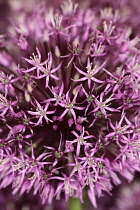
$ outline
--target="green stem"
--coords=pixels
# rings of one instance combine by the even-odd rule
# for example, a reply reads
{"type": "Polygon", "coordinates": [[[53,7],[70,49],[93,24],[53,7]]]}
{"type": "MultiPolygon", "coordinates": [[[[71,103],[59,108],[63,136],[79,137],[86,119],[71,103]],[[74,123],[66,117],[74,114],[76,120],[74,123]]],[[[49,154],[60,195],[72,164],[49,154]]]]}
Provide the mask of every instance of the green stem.
{"type": "Polygon", "coordinates": [[[78,198],[70,198],[68,204],[68,209],[71,210],[82,210],[82,204],[78,198]]]}

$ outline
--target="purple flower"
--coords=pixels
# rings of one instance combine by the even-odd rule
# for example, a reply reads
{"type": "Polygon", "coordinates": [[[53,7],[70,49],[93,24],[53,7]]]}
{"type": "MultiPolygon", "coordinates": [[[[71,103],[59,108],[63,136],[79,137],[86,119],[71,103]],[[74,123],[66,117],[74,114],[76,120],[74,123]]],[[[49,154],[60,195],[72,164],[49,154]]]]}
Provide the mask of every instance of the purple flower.
{"type": "Polygon", "coordinates": [[[100,67],[96,68],[94,67],[92,70],[91,65],[92,65],[89,60],[89,57],[88,60],[87,65],[86,69],[87,67],[87,71],[86,73],[82,71],[78,68],[75,66],[76,69],[80,74],[86,76],[84,77],[73,81],[83,81],[88,80],[88,87],[90,90],[91,86],[91,81],[98,83],[102,83],[105,81],[101,81],[93,77],[96,73],[97,74],[100,69],[102,69],[102,67],[103,67],[105,63],[103,63],[100,67]]]}
{"type": "MultiPolygon", "coordinates": [[[[96,196],[100,197],[106,192],[110,193],[114,185],[121,184],[120,175],[131,181],[136,171],[140,171],[139,143],[140,131],[140,112],[139,105],[140,101],[139,44],[139,38],[130,33],[128,17],[124,19],[124,10],[119,10],[115,3],[111,4],[112,8],[103,8],[99,13],[100,3],[91,10],[87,3],[83,8],[71,1],[64,2],[60,8],[49,8],[43,0],[35,3],[33,9],[20,7],[13,9],[13,18],[6,34],[0,36],[0,144],[0,189],[11,185],[13,193],[23,194],[32,191],[34,195],[39,194],[43,204],[47,202],[51,204],[54,199],[59,200],[65,197],[66,202],[71,197],[75,197],[84,202],[83,195],[86,191],[94,207],[97,207],[96,196]]],[[[92,6],[92,0],[88,3],[92,6]]]]}

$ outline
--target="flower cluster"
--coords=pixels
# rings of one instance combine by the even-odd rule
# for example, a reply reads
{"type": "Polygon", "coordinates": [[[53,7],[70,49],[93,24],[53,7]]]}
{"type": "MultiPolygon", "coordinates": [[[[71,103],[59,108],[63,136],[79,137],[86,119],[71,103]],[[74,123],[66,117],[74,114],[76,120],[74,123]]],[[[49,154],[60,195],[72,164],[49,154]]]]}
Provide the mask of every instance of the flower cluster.
{"type": "Polygon", "coordinates": [[[126,12],[104,7],[99,13],[98,7],[85,9],[69,0],[63,3],[59,9],[47,8],[46,2],[42,0],[31,11],[21,10],[16,12],[7,35],[0,35],[0,135],[0,189],[11,185],[14,195],[17,191],[21,195],[32,190],[34,195],[39,193],[43,203],[52,203],[53,199],[59,200],[64,196],[66,201],[71,197],[78,197],[83,203],[83,191],[86,190],[92,203],[96,208],[96,195],[100,197],[104,191],[109,193],[114,185],[121,184],[120,175],[131,181],[135,171],[140,171],[140,159],[139,155],[140,147],[140,122],[139,118],[140,112],[140,73],[139,52],[138,47],[139,37],[134,37],[127,23],[127,17],[126,12]]]}

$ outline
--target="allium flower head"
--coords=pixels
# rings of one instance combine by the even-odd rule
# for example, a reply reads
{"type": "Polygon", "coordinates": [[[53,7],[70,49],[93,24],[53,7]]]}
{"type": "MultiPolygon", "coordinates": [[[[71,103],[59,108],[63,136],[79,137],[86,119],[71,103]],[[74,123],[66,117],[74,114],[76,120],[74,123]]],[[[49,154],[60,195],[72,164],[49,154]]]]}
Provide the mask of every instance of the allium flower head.
{"type": "Polygon", "coordinates": [[[67,200],[71,197],[78,197],[83,203],[83,192],[86,191],[92,203],[96,208],[96,196],[102,196],[105,190],[109,194],[114,184],[120,184],[120,175],[131,181],[136,170],[140,170],[140,159],[139,155],[140,145],[139,139],[140,133],[139,107],[140,94],[139,53],[138,46],[139,38],[133,36],[127,23],[127,18],[121,18],[124,14],[112,8],[104,8],[99,12],[98,5],[93,9],[81,7],[69,0],[63,3],[60,8],[48,8],[46,2],[42,1],[34,5],[33,9],[28,11],[24,8],[14,10],[13,20],[6,35],[0,36],[0,120],[0,172],[0,189],[11,185],[14,194],[18,192],[21,195],[32,190],[34,195],[38,193],[42,199],[42,203],[52,203],[53,199],[59,200],[63,197],[67,200]]]}

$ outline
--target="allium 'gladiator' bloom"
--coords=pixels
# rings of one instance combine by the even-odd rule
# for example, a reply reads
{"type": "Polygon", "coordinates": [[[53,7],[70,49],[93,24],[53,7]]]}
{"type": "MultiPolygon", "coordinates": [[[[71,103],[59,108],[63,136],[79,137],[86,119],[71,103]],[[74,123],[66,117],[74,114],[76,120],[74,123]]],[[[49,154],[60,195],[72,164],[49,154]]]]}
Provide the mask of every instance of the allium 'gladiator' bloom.
{"type": "Polygon", "coordinates": [[[52,203],[53,199],[59,200],[64,196],[66,201],[71,197],[78,197],[83,203],[83,190],[87,192],[92,203],[96,208],[96,195],[100,197],[105,190],[109,194],[114,184],[120,184],[120,175],[131,181],[136,170],[140,171],[140,159],[139,155],[140,145],[140,122],[139,118],[140,112],[140,95],[139,50],[137,49],[139,38],[133,37],[127,24],[126,18],[121,18],[125,15],[123,10],[119,12],[111,8],[107,16],[107,7],[99,12],[97,5],[94,10],[89,8],[83,9],[69,0],[63,3],[59,9],[49,9],[44,1],[35,4],[32,10],[27,11],[21,8],[16,10],[12,23],[7,34],[0,36],[0,132],[0,188],[5,188],[10,184],[14,194],[18,192],[21,195],[32,190],[34,195],[38,193],[42,199],[42,203],[52,203]]]}

